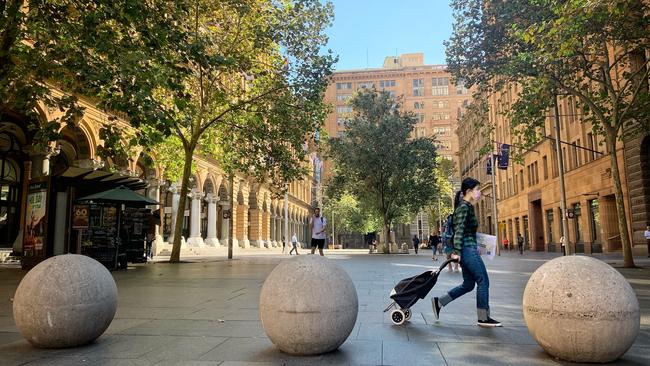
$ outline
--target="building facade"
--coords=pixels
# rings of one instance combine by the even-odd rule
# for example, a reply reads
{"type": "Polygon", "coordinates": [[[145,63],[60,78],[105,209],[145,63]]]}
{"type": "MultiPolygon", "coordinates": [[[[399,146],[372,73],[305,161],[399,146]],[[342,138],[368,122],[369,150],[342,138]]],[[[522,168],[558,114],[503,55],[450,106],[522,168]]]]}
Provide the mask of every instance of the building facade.
{"type": "MultiPolygon", "coordinates": [[[[151,158],[139,150],[123,162],[100,158],[98,151],[103,143],[99,133],[103,125],[110,123],[129,129],[127,121],[103,111],[87,100],[82,99],[80,103],[85,113],[73,126],[61,126],[61,138],[44,147],[34,143],[34,136],[25,119],[18,115],[7,114],[0,117],[0,211],[0,251],[24,256],[25,233],[37,242],[29,242],[30,249],[36,257],[43,258],[66,253],[79,253],[82,244],[73,222],[74,209],[78,198],[107,189],[123,185],[162,203],[150,209],[158,209],[160,220],[156,222],[154,251],[161,254],[170,251],[173,223],[178,208],[180,185],[163,179],[163,173],[155,168],[151,158]]],[[[194,159],[197,167],[185,212],[183,227],[183,254],[209,254],[215,248],[227,244],[229,220],[234,220],[234,241],[237,248],[282,246],[282,237],[290,237],[295,231],[301,243],[308,242],[308,226],[315,183],[313,174],[291,183],[287,200],[273,195],[270,188],[243,175],[237,175],[232,186],[215,160],[197,154],[194,159]],[[289,234],[285,233],[285,204],[288,218],[289,234]],[[230,191],[234,192],[235,202],[229,202],[230,191]]],[[[59,117],[60,111],[42,106],[39,111],[42,121],[49,121],[59,117]]]]}
{"type": "MultiPolygon", "coordinates": [[[[499,143],[511,144],[511,151],[521,157],[520,161],[510,160],[507,169],[496,169],[496,192],[498,203],[499,243],[508,238],[510,243],[515,242],[518,234],[524,236],[527,248],[534,251],[561,251],[560,242],[563,218],[560,209],[559,169],[555,143],[555,110],[548,111],[545,125],[540,132],[545,137],[529,150],[518,150],[518,138],[514,135],[509,122],[501,112],[510,106],[520,91],[516,85],[512,85],[501,92],[488,96],[489,111],[484,116],[468,114],[458,129],[460,138],[464,143],[460,155],[461,175],[479,177],[485,194],[491,190],[491,177],[485,172],[490,153],[496,152],[499,143]],[[476,119],[488,122],[495,129],[487,136],[479,132],[473,123],[476,119]],[[478,154],[479,146],[493,146],[487,154],[478,154]]],[[[591,124],[581,120],[581,113],[573,97],[563,97],[558,100],[561,147],[564,166],[567,210],[568,242],[574,252],[580,253],[615,252],[621,250],[621,246],[610,161],[603,137],[594,134],[591,124]]],[[[642,239],[642,231],[649,220],[648,213],[649,192],[647,168],[649,164],[648,147],[648,135],[631,140],[619,141],[616,150],[619,161],[626,204],[626,213],[635,253],[645,253],[645,243],[642,239]]],[[[492,219],[491,201],[482,200],[477,208],[483,231],[490,232],[492,219]]]]}
{"type": "MultiPolygon", "coordinates": [[[[418,120],[413,134],[417,137],[435,137],[439,155],[454,162],[458,168],[458,158],[459,142],[456,128],[470,97],[469,92],[462,83],[456,84],[452,82],[451,76],[445,65],[425,65],[423,53],[413,53],[386,57],[382,68],[341,71],[335,72],[325,94],[325,101],[333,106],[332,111],[326,119],[325,128],[329,136],[339,136],[345,132],[344,121],[352,116],[353,111],[348,101],[358,92],[365,89],[386,91],[402,102],[402,109],[413,113],[418,120]]],[[[418,218],[407,228],[397,229],[398,235],[396,240],[409,242],[412,235],[417,235],[424,239],[428,237],[430,220],[426,212],[417,213],[418,218]]],[[[327,176],[330,162],[325,161],[323,173],[327,176]]],[[[456,168],[456,176],[460,175],[456,168]]]]}

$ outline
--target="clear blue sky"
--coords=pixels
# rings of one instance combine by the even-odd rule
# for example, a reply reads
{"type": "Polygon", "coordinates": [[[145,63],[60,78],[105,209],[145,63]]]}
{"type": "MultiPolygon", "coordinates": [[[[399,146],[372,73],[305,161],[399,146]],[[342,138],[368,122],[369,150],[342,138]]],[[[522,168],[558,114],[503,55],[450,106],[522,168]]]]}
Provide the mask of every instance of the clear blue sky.
{"type": "Polygon", "coordinates": [[[335,68],[336,70],[381,67],[385,56],[405,53],[424,52],[426,64],[445,64],[445,58],[443,41],[450,37],[453,19],[448,0],[403,0],[399,1],[379,0],[330,0],[334,5],[335,18],[332,27],[327,30],[329,38],[329,48],[339,55],[339,61],[335,68]]]}

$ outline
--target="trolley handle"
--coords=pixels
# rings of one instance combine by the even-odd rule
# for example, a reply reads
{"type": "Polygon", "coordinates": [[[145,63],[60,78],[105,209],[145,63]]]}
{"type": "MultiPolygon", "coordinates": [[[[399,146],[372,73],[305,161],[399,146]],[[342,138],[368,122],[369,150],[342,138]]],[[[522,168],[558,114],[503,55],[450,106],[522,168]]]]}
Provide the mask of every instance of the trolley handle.
{"type": "Polygon", "coordinates": [[[432,271],[432,274],[435,275],[439,274],[449,263],[455,262],[459,262],[459,260],[457,259],[449,259],[445,261],[444,261],[440,267],[435,271],[432,271]]]}

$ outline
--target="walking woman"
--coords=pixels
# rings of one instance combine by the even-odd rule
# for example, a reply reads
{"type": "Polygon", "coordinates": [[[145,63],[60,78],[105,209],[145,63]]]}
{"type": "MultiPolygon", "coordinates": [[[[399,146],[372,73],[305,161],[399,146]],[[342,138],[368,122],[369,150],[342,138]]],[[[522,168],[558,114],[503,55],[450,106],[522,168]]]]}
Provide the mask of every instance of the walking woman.
{"type": "Polygon", "coordinates": [[[432,298],[432,305],[435,318],[439,319],[441,309],[457,298],[473,290],[476,284],[478,325],[484,327],[500,327],[501,323],[490,317],[489,302],[489,280],[485,265],[478,252],[477,246],[476,235],[478,224],[473,205],[481,199],[480,183],[476,180],[468,177],[461,182],[461,190],[456,194],[453,224],[454,230],[454,236],[453,240],[454,246],[451,258],[459,260],[462,269],[463,283],[456,287],[440,298],[436,297],[432,298]]]}

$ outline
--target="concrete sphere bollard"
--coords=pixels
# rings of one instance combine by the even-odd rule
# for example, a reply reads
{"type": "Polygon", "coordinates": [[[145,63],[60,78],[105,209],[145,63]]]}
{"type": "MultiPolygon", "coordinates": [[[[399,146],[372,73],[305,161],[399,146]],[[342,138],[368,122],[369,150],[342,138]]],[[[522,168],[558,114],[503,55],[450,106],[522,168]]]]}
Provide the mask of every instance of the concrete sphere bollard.
{"type": "Polygon", "coordinates": [[[114,317],[117,307],[117,287],[111,274],[104,266],[94,259],[82,255],[68,254],[52,257],[40,263],[28,272],[20,283],[14,296],[13,313],[16,325],[21,333],[32,345],[42,348],[63,348],[85,345],[95,340],[107,329],[114,317]]]}
{"type": "Polygon", "coordinates": [[[317,255],[303,255],[282,261],[269,275],[262,286],[260,298],[260,315],[263,327],[270,340],[283,352],[296,355],[312,355],[325,353],[337,349],[347,338],[354,327],[358,312],[358,298],[353,282],[344,269],[333,261],[317,255]]]}
{"type": "Polygon", "coordinates": [[[564,360],[576,362],[610,362],[622,356],[632,345],[640,329],[640,312],[638,299],[626,279],[617,271],[602,261],[587,256],[568,256],[554,259],[544,264],[536,270],[530,278],[525,289],[523,299],[523,313],[526,324],[531,335],[546,352],[553,356],[564,360]]]}

